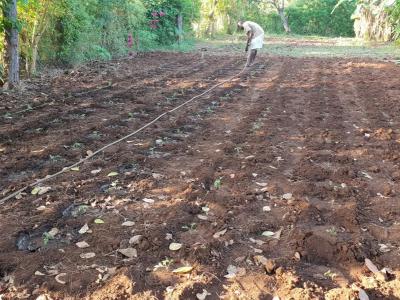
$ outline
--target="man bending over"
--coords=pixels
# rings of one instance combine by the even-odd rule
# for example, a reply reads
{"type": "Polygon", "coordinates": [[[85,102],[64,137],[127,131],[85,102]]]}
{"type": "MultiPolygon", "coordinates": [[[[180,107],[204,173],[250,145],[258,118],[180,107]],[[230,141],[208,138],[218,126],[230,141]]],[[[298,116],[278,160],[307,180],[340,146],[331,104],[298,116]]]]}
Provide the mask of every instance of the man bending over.
{"type": "Polygon", "coordinates": [[[262,48],[264,43],[264,31],[261,26],[254,22],[250,21],[241,21],[239,22],[238,23],[238,29],[243,30],[245,31],[248,39],[247,38],[246,52],[250,51],[248,57],[247,63],[246,67],[252,66],[257,55],[257,50],[262,48]]]}

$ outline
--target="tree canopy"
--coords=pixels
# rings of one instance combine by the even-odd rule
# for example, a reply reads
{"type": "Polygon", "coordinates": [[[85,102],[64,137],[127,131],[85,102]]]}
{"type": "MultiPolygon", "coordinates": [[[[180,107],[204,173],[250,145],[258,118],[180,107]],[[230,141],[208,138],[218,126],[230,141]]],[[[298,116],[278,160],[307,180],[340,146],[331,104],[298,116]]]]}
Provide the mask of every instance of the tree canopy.
{"type": "Polygon", "coordinates": [[[10,64],[7,60],[7,29],[13,28],[18,30],[19,40],[18,48],[23,72],[26,76],[34,75],[40,67],[51,64],[78,64],[85,61],[110,58],[127,54],[133,51],[155,49],[160,46],[182,42],[184,37],[213,37],[219,34],[235,34],[236,24],[239,19],[248,19],[258,22],[270,33],[292,32],[298,34],[332,36],[356,36],[361,38],[386,41],[400,38],[400,1],[390,0],[235,0],[60,0],[17,0],[18,18],[13,21],[7,16],[7,7],[14,2],[10,0],[0,0],[0,6],[3,12],[0,17],[0,78],[10,64]],[[178,24],[181,19],[182,27],[178,24]]]}

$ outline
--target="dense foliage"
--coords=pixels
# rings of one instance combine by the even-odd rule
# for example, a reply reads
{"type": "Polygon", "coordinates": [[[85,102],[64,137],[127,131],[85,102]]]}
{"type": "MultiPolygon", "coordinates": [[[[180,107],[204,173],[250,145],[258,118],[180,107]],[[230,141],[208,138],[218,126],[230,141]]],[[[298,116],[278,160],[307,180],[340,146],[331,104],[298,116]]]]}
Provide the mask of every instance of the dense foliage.
{"type": "Polygon", "coordinates": [[[354,3],[350,2],[345,3],[336,9],[334,13],[331,13],[337,2],[336,0],[298,0],[289,7],[287,12],[291,26],[293,32],[300,34],[309,34],[325,36],[354,36],[353,24],[351,17],[356,7],[354,3]]]}
{"type": "Polygon", "coordinates": [[[391,16],[391,21],[394,27],[394,37],[400,44],[400,1],[397,1],[394,6],[394,7],[389,10],[390,18],[391,16]]]}
{"type": "Polygon", "coordinates": [[[11,25],[3,15],[6,5],[11,0],[0,0],[0,8],[3,12],[0,16],[0,79],[4,72],[5,42],[4,31],[7,26],[17,26],[19,30],[19,47],[22,66],[27,76],[36,73],[38,64],[78,64],[82,62],[97,59],[108,59],[138,50],[154,49],[162,45],[171,45],[182,41],[183,37],[192,34],[198,37],[212,37],[218,34],[233,34],[236,30],[236,24],[239,19],[249,19],[260,23],[268,33],[284,33],[282,19],[287,19],[292,33],[311,35],[338,36],[353,36],[355,27],[356,35],[376,40],[395,38],[400,39],[400,1],[388,0],[84,0],[18,0],[18,22],[11,25]],[[277,3],[284,4],[284,10],[280,11],[277,3]],[[387,1],[392,3],[388,8],[387,1]]]}

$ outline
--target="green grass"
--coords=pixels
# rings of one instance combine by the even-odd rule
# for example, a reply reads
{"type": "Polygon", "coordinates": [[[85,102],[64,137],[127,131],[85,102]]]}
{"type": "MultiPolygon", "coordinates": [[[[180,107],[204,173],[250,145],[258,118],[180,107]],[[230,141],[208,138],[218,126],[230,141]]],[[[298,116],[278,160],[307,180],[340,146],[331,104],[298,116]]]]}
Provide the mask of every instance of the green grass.
{"type": "MultiPolygon", "coordinates": [[[[261,52],[264,53],[274,55],[296,57],[353,57],[398,60],[400,60],[400,47],[392,43],[383,43],[369,42],[353,38],[332,38],[316,36],[282,35],[276,35],[266,34],[265,45],[261,52]]],[[[226,53],[239,53],[244,51],[245,43],[243,36],[234,35],[230,36],[220,37],[214,40],[199,40],[197,47],[206,47],[211,51],[226,53]]]]}

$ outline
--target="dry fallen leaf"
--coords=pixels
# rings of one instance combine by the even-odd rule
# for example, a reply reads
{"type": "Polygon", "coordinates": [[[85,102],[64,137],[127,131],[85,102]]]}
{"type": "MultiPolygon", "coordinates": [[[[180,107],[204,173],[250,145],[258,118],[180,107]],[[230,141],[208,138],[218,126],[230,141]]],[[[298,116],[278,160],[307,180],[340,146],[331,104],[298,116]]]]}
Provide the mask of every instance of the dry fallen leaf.
{"type": "Polygon", "coordinates": [[[120,175],[116,172],[111,172],[106,176],[110,177],[114,177],[120,175]]]}
{"type": "Polygon", "coordinates": [[[264,212],[270,212],[271,211],[271,207],[269,206],[264,206],[263,209],[264,212]]]}
{"type": "Polygon", "coordinates": [[[208,220],[208,217],[204,215],[199,215],[201,214],[197,215],[197,217],[201,220],[205,221],[208,220]]]}
{"type": "Polygon", "coordinates": [[[264,231],[262,234],[262,236],[271,237],[273,237],[275,234],[275,232],[269,231],[264,231]]]}
{"type": "Polygon", "coordinates": [[[383,253],[386,253],[391,251],[392,249],[387,245],[383,244],[379,244],[380,248],[379,251],[383,253]]]}
{"type": "Polygon", "coordinates": [[[206,213],[208,213],[210,210],[210,208],[206,206],[204,206],[203,208],[202,206],[202,211],[206,213]]]}
{"type": "Polygon", "coordinates": [[[37,186],[39,187],[35,187],[31,192],[32,195],[42,195],[46,193],[51,190],[51,187],[45,187],[37,186]]]}
{"type": "Polygon", "coordinates": [[[101,172],[102,169],[101,168],[99,169],[93,170],[92,169],[91,174],[95,175],[101,172]]]}
{"type": "Polygon", "coordinates": [[[37,276],[45,276],[45,274],[39,271],[36,271],[34,274],[37,276]]]}
{"type": "Polygon", "coordinates": [[[269,231],[265,231],[262,233],[262,237],[263,236],[271,238],[280,240],[281,234],[283,229],[282,228],[276,232],[269,231]]]}
{"type": "Polygon", "coordinates": [[[79,256],[83,259],[90,259],[95,257],[96,255],[95,253],[91,252],[87,253],[83,253],[79,256]]]}
{"type": "Polygon", "coordinates": [[[59,283],[64,285],[65,283],[66,285],[66,281],[62,280],[61,281],[61,277],[63,277],[67,275],[66,273],[62,273],[58,274],[55,278],[55,280],[59,283]]]}
{"type": "Polygon", "coordinates": [[[118,249],[117,251],[123,255],[129,258],[136,258],[137,256],[137,250],[133,248],[126,248],[124,249],[118,249]]]}
{"type": "Polygon", "coordinates": [[[369,296],[368,295],[364,290],[360,288],[359,291],[359,299],[362,300],[369,300],[369,296]]]}
{"type": "Polygon", "coordinates": [[[264,243],[265,245],[265,242],[261,240],[257,240],[252,238],[248,239],[253,243],[257,244],[259,246],[263,245],[264,243]]]}
{"type": "Polygon", "coordinates": [[[181,267],[173,270],[172,272],[177,274],[181,274],[191,272],[193,269],[193,267],[189,266],[184,266],[186,267],[181,267]]]}
{"type": "Polygon", "coordinates": [[[288,200],[292,199],[293,195],[291,193],[287,193],[283,195],[282,198],[286,200],[288,200]]]}
{"type": "Polygon", "coordinates": [[[294,256],[296,260],[300,261],[301,260],[301,256],[300,252],[295,252],[295,255],[294,256]]]}
{"type": "Polygon", "coordinates": [[[158,180],[163,178],[164,176],[162,174],[154,173],[153,172],[152,177],[157,180],[158,180]]]}
{"type": "Polygon", "coordinates": [[[204,288],[202,293],[197,293],[196,296],[198,300],[205,300],[207,297],[208,296],[212,295],[206,290],[204,288]]]}
{"type": "Polygon", "coordinates": [[[177,251],[181,249],[182,248],[182,244],[178,243],[171,243],[169,246],[169,250],[173,251],[177,251]]]}
{"type": "Polygon", "coordinates": [[[53,238],[59,233],[59,229],[57,228],[53,228],[47,233],[53,238]]]}
{"type": "Polygon", "coordinates": [[[379,272],[379,270],[372,261],[367,258],[365,260],[365,264],[369,270],[373,273],[374,273],[374,274],[379,272]]]}
{"type": "Polygon", "coordinates": [[[88,232],[89,232],[90,229],[89,228],[88,224],[85,224],[79,231],[80,234],[84,234],[88,232]]]}
{"type": "Polygon", "coordinates": [[[87,248],[91,246],[85,241],[81,241],[83,242],[77,242],[76,245],[78,248],[87,248]]]}
{"type": "Polygon", "coordinates": [[[134,236],[129,240],[129,244],[139,244],[140,240],[142,239],[142,235],[136,235],[134,236]]]}
{"type": "Polygon", "coordinates": [[[217,232],[213,235],[213,238],[217,239],[224,235],[227,231],[227,229],[224,229],[224,230],[217,232]]]}
{"type": "Polygon", "coordinates": [[[131,221],[127,221],[123,223],[122,222],[122,226],[131,227],[135,225],[135,222],[131,221]]]}
{"type": "Polygon", "coordinates": [[[101,219],[95,219],[94,222],[96,224],[104,224],[105,222],[101,219]]]}
{"type": "Polygon", "coordinates": [[[145,198],[141,201],[144,201],[146,203],[151,204],[155,203],[155,200],[149,198],[145,198]]]}
{"type": "Polygon", "coordinates": [[[268,183],[264,183],[256,182],[257,185],[263,187],[267,187],[268,185],[268,183]]]}
{"type": "Polygon", "coordinates": [[[235,266],[231,265],[230,264],[227,268],[227,272],[228,274],[223,277],[230,279],[233,278],[237,276],[244,276],[246,274],[246,270],[243,268],[239,268],[235,266]]]}

